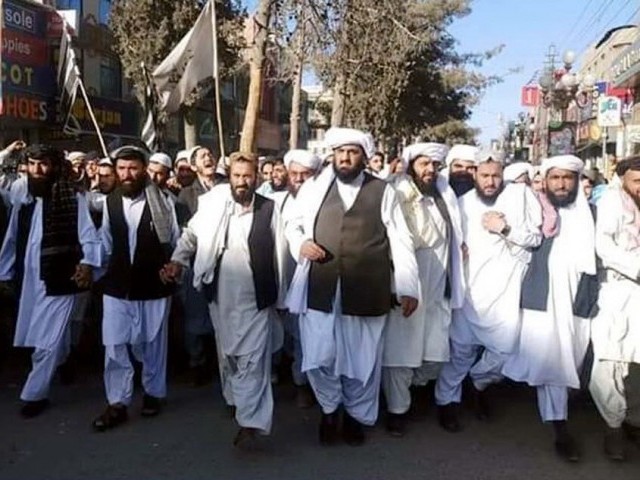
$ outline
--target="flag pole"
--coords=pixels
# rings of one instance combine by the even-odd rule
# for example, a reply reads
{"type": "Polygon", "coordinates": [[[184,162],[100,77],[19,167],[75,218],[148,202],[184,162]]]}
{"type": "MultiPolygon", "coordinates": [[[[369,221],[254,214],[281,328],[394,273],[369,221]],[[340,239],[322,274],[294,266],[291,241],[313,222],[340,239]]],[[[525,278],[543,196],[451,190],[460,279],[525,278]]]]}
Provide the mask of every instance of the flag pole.
{"type": "Polygon", "coordinates": [[[81,92],[86,106],[100,142],[101,146],[103,152],[105,157],[109,156],[101,131],[95,116],[85,89],[82,81],[78,78],[78,86],[81,92]]]}
{"type": "Polygon", "coordinates": [[[213,70],[215,90],[215,98],[216,120],[218,131],[220,151],[220,157],[221,161],[225,157],[224,136],[222,124],[221,102],[220,95],[219,67],[218,62],[218,50],[217,27],[216,10],[215,6],[216,0],[210,0],[211,4],[212,37],[213,45],[213,70]]]}

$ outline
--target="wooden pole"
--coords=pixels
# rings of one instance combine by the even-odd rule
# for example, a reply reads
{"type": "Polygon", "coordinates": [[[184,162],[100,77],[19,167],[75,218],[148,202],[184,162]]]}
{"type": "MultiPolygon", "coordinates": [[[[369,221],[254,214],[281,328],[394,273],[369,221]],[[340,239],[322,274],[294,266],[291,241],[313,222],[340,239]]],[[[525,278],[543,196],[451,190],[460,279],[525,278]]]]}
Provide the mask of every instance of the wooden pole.
{"type": "Polygon", "coordinates": [[[224,135],[222,123],[221,100],[220,89],[218,53],[217,24],[216,10],[215,6],[216,0],[211,0],[212,42],[213,40],[213,70],[215,89],[215,98],[216,120],[219,138],[220,154],[220,159],[223,159],[225,156],[224,135]]]}
{"type": "Polygon", "coordinates": [[[96,119],[85,89],[82,81],[78,79],[78,86],[85,102],[85,105],[89,113],[90,117],[92,121],[98,137],[105,157],[108,157],[108,152],[99,126],[96,119]]]}

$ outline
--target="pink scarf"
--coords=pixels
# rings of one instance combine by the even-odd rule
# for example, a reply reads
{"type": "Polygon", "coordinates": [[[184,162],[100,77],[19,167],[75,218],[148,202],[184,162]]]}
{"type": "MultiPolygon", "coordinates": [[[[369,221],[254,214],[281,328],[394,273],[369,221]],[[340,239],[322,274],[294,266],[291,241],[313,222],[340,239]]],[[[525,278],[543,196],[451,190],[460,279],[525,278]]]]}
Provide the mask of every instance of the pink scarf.
{"type": "Polygon", "coordinates": [[[545,238],[551,238],[557,235],[559,231],[558,213],[554,206],[549,201],[545,193],[543,191],[536,194],[542,208],[542,232],[545,238]]]}

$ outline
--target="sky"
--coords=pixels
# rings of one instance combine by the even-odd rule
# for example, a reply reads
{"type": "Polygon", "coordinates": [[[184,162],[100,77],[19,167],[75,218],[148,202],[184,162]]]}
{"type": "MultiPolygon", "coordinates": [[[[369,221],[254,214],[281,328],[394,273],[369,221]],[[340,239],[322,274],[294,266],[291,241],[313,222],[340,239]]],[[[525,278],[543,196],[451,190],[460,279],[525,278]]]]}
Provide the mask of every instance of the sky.
{"type": "MultiPolygon", "coordinates": [[[[610,29],[624,24],[637,23],[640,18],[640,0],[471,0],[471,14],[463,18],[456,20],[448,30],[457,39],[459,52],[480,52],[504,45],[502,52],[484,65],[479,71],[488,75],[505,75],[503,82],[489,89],[475,108],[469,123],[472,127],[481,129],[480,142],[487,144],[491,139],[499,136],[504,128],[504,122],[515,119],[524,108],[520,106],[521,87],[535,79],[536,72],[541,69],[550,45],[554,44],[560,53],[568,49],[575,51],[578,56],[591,44],[598,41],[610,29]],[[505,74],[518,68],[518,73],[505,74]]],[[[244,2],[250,12],[255,6],[257,0],[248,0],[244,2]]]]}

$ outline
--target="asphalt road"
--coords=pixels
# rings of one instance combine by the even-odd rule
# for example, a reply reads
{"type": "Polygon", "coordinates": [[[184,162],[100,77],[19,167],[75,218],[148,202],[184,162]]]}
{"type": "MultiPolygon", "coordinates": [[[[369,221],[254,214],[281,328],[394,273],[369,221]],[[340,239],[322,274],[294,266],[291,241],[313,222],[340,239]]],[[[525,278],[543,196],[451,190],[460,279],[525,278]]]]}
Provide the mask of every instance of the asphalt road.
{"type": "Polygon", "coordinates": [[[490,423],[479,423],[468,410],[463,415],[465,430],[458,434],[446,433],[437,426],[433,409],[427,418],[410,423],[407,435],[403,439],[390,438],[381,426],[368,430],[366,444],[360,448],[346,446],[322,447],[317,444],[318,409],[300,410],[293,403],[291,386],[276,387],[276,409],[272,436],[261,438],[250,451],[239,451],[231,445],[237,427],[226,411],[214,385],[195,389],[175,377],[170,384],[168,402],[160,417],[149,419],[139,417],[140,393],[130,412],[130,422],[116,430],[100,434],[91,431],[90,422],[105,406],[101,381],[99,374],[84,374],[74,386],[53,385],[52,407],[37,419],[24,420],[18,416],[19,374],[5,372],[0,377],[0,479],[250,479],[255,480],[280,479],[366,480],[413,479],[541,479],[620,480],[640,478],[640,450],[630,445],[630,462],[621,465],[609,463],[602,454],[602,423],[592,405],[581,401],[573,405],[571,411],[572,430],[580,440],[585,454],[581,464],[566,464],[553,454],[551,429],[538,421],[534,392],[528,388],[509,386],[497,387],[493,394],[496,415],[490,423]]]}

